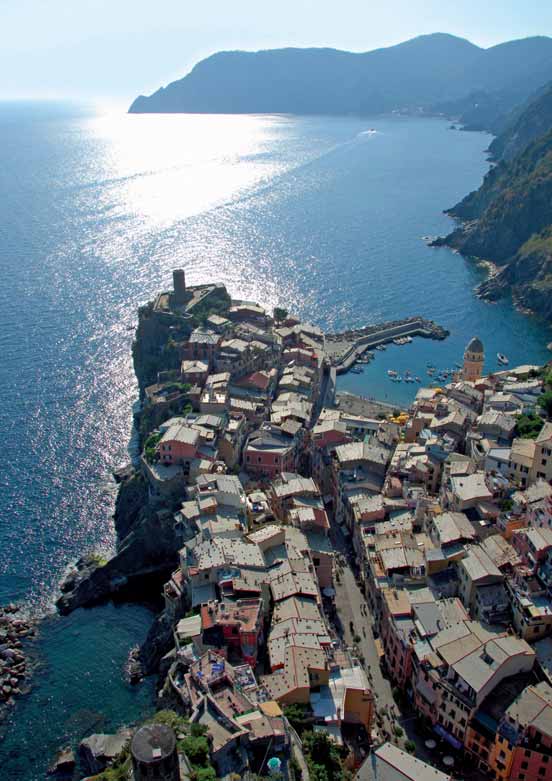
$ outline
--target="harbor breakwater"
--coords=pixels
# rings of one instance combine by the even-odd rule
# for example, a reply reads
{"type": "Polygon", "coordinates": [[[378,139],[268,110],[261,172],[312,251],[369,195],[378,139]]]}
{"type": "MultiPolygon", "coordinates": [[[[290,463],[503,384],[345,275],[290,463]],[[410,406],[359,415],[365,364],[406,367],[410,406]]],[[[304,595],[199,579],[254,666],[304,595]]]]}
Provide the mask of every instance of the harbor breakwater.
{"type": "Polygon", "coordinates": [[[417,316],[371,325],[358,329],[347,330],[341,333],[327,334],[325,348],[331,363],[338,375],[347,372],[363,354],[371,348],[386,344],[397,338],[412,337],[419,336],[423,338],[438,340],[443,340],[449,335],[449,331],[431,320],[417,316]]]}

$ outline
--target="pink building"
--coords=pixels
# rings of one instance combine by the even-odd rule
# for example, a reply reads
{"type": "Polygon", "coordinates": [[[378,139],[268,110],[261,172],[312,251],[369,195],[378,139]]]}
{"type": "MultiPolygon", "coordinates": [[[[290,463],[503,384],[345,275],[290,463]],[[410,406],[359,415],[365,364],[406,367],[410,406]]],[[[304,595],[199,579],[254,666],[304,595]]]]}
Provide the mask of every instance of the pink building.
{"type": "Polygon", "coordinates": [[[296,442],[295,438],[285,434],[280,428],[271,424],[264,424],[261,428],[251,434],[248,439],[244,451],[244,465],[247,472],[272,479],[284,472],[296,472],[296,442]]]}
{"type": "Polygon", "coordinates": [[[413,645],[410,641],[410,636],[415,627],[411,616],[412,610],[411,604],[406,591],[386,589],[382,594],[381,640],[385,651],[385,663],[393,681],[403,687],[412,675],[412,657],[413,645]]]}
{"type": "Polygon", "coordinates": [[[162,463],[168,465],[180,465],[189,464],[189,462],[197,457],[200,444],[200,436],[198,432],[184,423],[175,423],[170,426],[162,437],[157,447],[157,451],[162,463]]]}

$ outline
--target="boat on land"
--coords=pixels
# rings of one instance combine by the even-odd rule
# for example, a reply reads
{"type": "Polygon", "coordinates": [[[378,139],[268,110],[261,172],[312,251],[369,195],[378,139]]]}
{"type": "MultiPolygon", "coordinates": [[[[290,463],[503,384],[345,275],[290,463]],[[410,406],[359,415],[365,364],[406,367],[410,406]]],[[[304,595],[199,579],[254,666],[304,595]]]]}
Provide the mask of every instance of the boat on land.
{"type": "Polygon", "coordinates": [[[509,363],[509,359],[503,354],[499,352],[498,354],[497,352],[497,360],[499,364],[504,365],[508,365],[509,363]]]}

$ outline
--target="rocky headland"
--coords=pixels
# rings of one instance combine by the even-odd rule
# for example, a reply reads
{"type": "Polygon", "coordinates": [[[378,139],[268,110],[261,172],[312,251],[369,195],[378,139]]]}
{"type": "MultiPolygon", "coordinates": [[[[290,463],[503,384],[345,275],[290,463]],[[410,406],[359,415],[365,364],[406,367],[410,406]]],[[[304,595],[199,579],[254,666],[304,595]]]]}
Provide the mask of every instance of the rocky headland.
{"type": "MultiPolygon", "coordinates": [[[[549,128],[544,135],[533,141],[511,159],[504,158],[491,167],[479,189],[469,194],[460,203],[445,212],[458,221],[458,227],[447,236],[434,241],[433,246],[448,246],[457,250],[466,257],[494,264],[495,272],[476,289],[480,296],[493,302],[509,294],[518,306],[552,322],[552,132],[549,128]]],[[[515,146],[513,136],[494,147],[505,152],[515,146]]],[[[527,128],[529,120],[522,126],[527,128]]]]}

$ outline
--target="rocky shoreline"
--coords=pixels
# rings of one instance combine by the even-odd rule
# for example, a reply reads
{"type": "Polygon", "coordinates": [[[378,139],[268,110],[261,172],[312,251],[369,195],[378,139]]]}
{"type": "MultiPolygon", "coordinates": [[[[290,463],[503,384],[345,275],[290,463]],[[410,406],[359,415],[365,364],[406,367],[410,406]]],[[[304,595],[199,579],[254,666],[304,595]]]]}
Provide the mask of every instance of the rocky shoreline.
{"type": "Polygon", "coordinates": [[[5,720],[7,713],[7,709],[14,706],[16,698],[28,692],[29,688],[30,664],[23,647],[24,640],[35,637],[36,631],[34,622],[22,615],[21,608],[14,604],[10,604],[0,608],[0,721],[5,720]]]}

